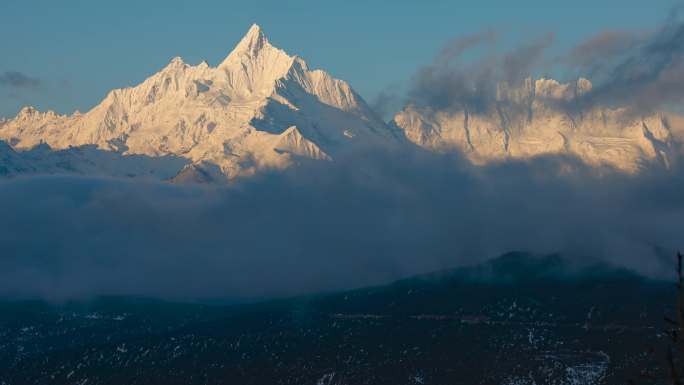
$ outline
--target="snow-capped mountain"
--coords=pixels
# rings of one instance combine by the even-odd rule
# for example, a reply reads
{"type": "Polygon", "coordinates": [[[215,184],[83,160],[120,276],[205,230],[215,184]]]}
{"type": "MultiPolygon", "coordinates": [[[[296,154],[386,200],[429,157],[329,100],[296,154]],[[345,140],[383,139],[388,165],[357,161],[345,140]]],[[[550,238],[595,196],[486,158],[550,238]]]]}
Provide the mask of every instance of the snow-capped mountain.
{"type": "MultiPolygon", "coordinates": [[[[287,167],[298,157],[326,160],[333,158],[340,149],[360,143],[394,140],[391,132],[349,85],[320,70],[310,70],[301,58],[290,55],[271,45],[259,26],[253,25],[227,58],[215,68],[207,64],[189,65],[176,57],[163,69],[135,87],[112,90],[101,103],[86,113],[63,116],[50,111],[43,113],[31,107],[24,108],[15,118],[0,123],[0,139],[10,144],[17,152],[5,148],[0,154],[8,159],[6,169],[26,169],[18,159],[11,159],[16,166],[9,167],[9,159],[43,144],[61,153],[63,170],[79,172],[101,171],[111,175],[149,175],[161,178],[170,178],[177,174],[199,173],[209,178],[238,176],[251,174],[261,169],[287,167]],[[77,156],[74,152],[84,146],[91,156],[77,156]],[[163,158],[174,160],[170,162],[155,161],[163,158]],[[126,163],[123,168],[111,163],[126,163]]],[[[54,161],[44,159],[35,166],[42,171],[51,172],[61,169],[54,161]]]]}
{"type": "Polygon", "coordinates": [[[525,159],[543,155],[572,155],[593,166],[608,166],[629,173],[635,173],[650,165],[670,167],[681,151],[678,143],[681,136],[682,121],[679,115],[662,113],[641,117],[634,117],[623,108],[594,108],[586,110],[577,110],[557,108],[561,103],[567,105],[592,89],[591,81],[584,79],[569,83],[560,83],[554,80],[544,79],[534,80],[528,79],[521,86],[513,88],[501,83],[497,90],[497,103],[485,112],[476,113],[461,109],[436,111],[432,109],[409,105],[395,116],[392,123],[403,131],[408,139],[419,146],[438,151],[459,150],[475,163],[479,164],[506,159],[525,159]]]}
{"type": "Polygon", "coordinates": [[[684,137],[684,118],[674,114],[657,114],[636,118],[620,108],[566,109],[558,108],[591,91],[592,85],[586,78],[566,84],[547,79],[527,80],[519,86],[498,85],[495,104],[484,113],[461,109],[439,110],[409,104],[386,125],[348,84],[321,70],[310,70],[304,60],[272,46],[259,26],[253,25],[231,53],[216,68],[206,64],[191,65],[176,57],[164,68],[135,87],[113,90],[91,111],[66,116],[25,106],[14,119],[0,120],[0,176],[27,173],[73,173],[127,177],[140,176],[180,182],[220,181],[269,169],[282,169],[294,164],[298,158],[333,160],[340,151],[362,145],[368,147],[380,144],[410,142],[433,151],[459,151],[476,164],[508,159],[526,159],[541,155],[572,155],[590,165],[607,166],[631,173],[638,172],[648,165],[671,166],[681,154],[680,138],[684,137]]]}

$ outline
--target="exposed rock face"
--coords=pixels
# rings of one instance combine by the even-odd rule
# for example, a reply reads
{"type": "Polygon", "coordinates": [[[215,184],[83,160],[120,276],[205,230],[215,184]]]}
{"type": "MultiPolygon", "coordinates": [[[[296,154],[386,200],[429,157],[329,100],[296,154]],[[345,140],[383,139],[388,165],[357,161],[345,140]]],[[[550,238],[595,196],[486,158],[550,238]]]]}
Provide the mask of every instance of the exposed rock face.
{"type": "Polygon", "coordinates": [[[485,113],[473,113],[466,110],[440,111],[409,106],[394,117],[393,124],[402,130],[410,141],[422,147],[440,151],[455,149],[462,151],[471,161],[479,164],[511,158],[524,159],[542,155],[562,154],[575,156],[591,166],[609,166],[630,173],[637,172],[648,164],[657,163],[668,168],[677,157],[678,148],[675,139],[676,130],[671,127],[679,117],[666,114],[659,114],[638,118],[632,117],[622,109],[595,108],[579,112],[558,108],[559,103],[571,103],[578,96],[591,90],[591,83],[584,78],[576,82],[562,84],[554,80],[542,79],[534,81],[529,78],[522,87],[513,88],[503,85],[499,86],[496,105],[485,113]]]}

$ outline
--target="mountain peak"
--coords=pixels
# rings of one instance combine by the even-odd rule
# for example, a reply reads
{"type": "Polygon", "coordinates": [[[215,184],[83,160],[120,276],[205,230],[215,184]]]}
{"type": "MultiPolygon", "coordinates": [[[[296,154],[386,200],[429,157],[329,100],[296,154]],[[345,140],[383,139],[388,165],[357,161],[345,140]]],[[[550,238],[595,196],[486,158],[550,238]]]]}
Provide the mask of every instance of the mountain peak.
{"type": "MultiPolygon", "coordinates": [[[[187,64],[179,57],[138,85],[111,91],[103,101],[91,110],[81,115],[57,116],[50,112],[42,113],[26,108],[18,118],[0,125],[0,138],[18,149],[30,149],[45,143],[60,151],[74,147],[95,145],[96,150],[122,152],[143,156],[123,161],[121,168],[109,166],[109,157],[100,157],[99,151],[81,155],[75,152],[73,161],[53,165],[51,160],[38,164],[48,172],[62,172],[64,163],[71,168],[63,172],[96,172],[114,176],[131,174],[174,179],[200,181],[206,179],[203,170],[216,181],[254,174],[262,170],[281,169],[295,165],[302,159],[327,160],[347,146],[356,146],[364,139],[349,140],[350,132],[370,141],[381,140],[391,135],[384,122],[377,119],[359,96],[345,83],[320,70],[310,71],[303,60],[271,45],[260,27],[256,24],[251,27],[224,61],[215,68],[203,63],[196,65],[187,64]],[[179,173],[179,167],[189,163],[196,164],[179,173]]],[[[0,158],[0,168],[5,166],[0,158]]]]}
{"type": "Polygon", "coordinates": [[[254,23],[253,23],[248,30],[243,39],[250,37],[265,37],[262,29],[258,24],[254,23]]]}
{"type": "Polygon", "coordinates": [[[281,51],[272,46],[259,25],[253,24],[246,33],[233,50],[219,66],[219,68],[224,67],[229,67],[233,63],[241,63],[246,59],[251,60],[261,56],[264,51],[281,51]]]}
{"type": "Polygon", "coordinates": [[[232,53],[245,53],[249,54],[254,55],[260,50],[266,46],[270,44],[268,40],[260,26],[256,24],[253,24],[238,44],[232,53]]]}

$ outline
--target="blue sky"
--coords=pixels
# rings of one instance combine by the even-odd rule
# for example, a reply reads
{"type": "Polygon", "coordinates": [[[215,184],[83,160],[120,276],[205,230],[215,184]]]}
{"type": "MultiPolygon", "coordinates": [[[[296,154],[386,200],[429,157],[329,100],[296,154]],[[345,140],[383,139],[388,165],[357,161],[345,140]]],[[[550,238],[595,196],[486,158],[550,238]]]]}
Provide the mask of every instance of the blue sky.
{"type": "Polygon", "coordinates": [[[664,20],[675,1],[605,0],[543,1],[539,0],[419,1],[396,0],[388,1],[238,1],[120,0],[116,1],[38,0],[1,0],[0,9],[0,74],[15,71],[40,81],[39,86],[23,87],[0,86],[0,116],[13,116],[23,104],[65,113],[88,110],[102,99],[110,89],[134,85],[160,69],[174,56],[180,56],[192,64],[205,59],[213,66],[226,56],[253,22],[260,24],[274,45],[305,58],[312,68],[322,68],[347,81],[366,99],[372,100],[383,88],[405,84],[418,67],[429,62],[441,45],[451,38],[491,28],[497,29],[504,38],[502,44],[516,44],[549,32],[556,34],[552,52],[562,52],[595,33],[605,30],[652,30],[664,20]]]}

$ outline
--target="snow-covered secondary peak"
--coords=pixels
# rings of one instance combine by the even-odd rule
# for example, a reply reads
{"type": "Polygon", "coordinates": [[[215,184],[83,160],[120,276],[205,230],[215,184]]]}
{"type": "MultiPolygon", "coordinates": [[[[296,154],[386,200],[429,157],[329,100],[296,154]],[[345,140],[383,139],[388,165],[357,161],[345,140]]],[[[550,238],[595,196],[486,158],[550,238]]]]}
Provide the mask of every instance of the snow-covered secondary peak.
{"type": "MultiPolygon", "coordinates": [[[[71,147],[94,146],[98,151],[115,152],[125,157],[143,156],[151,159],[170,158],[172,167],[160,168],[158,162],[145,162],[134,171],[107,166],[118,175],[144,174],[156,177],[173,177],[167,173],[176,166],[175,174],[183,168],[185,174],[207,175],[216,180],[254,173],[262,169],[288,167],[302,158],[329,160],[345,148],[375,141],[396,140],[392,131],[371,110],[360,96],[346,83],[321,70],[310,70],[303,59],[289,54],[271,44],[259,26],[254,24],[219,66],[211,67],[205,62],[196,65],[188,64],[179,57],[174,58],[158,72],[134,87],[112,90],[101,103],[86,113],[61,116],[26,108],[15,118],[0,124],[0,139],[10,143],[15,150],[29,150],[44,143],[54,150],[71,151],[71,147]]],[[[68,169],[86,172],[75,159],[68,169]]]]}
{"type": "Polygon", "coordinates": [[[593,166],[607,166],[630,173],[636,173],[653,164],[669,167],[679,156],[681,149],[677,143],[684,127],[678,115],[661,113],[642,117],[633,117],[623,109],[595,108],[576,112],[571,109],[558,108],[559,105],[570,104],[577,98],[592,90],[591,81],[581,78],[573,82],[562,83],[552,79],[539,79],[535,81],[529,78],[516,87],[502,82],[497,89],[496,103],[488,111],[479,113],[461,109],[439,110],[409,106],[395,116],[392,124],[403,130],[407,139],[423,147],[438,151],[459,150],[475,163],[484,163],[509,159],[526,159],[544,155],[572,155],[593,166]]]}

